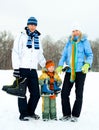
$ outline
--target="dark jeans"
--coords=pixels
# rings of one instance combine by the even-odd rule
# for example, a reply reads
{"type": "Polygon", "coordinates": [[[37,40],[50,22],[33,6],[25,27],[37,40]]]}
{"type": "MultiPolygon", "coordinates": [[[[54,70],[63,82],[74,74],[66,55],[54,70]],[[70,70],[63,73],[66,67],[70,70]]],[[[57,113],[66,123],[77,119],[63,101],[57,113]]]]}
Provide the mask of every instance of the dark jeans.
{"type": "Polygon", "coordinates": [[[70,81],[70,73],[66,73],[64,80],[63,86],[61,94],[62,108],[63,116],[72,116],[70,115],[77,117],[79,117],[81,112],[82,105],[83,99],[83,95],[84,83],[86,75],[87,74],[83,74],[82,72],[76,72],[76,78],[75,82],[72,83],[70,81]],[[71,111],[70,98],[69,98],[71,90],[74,84],[75,83],[75,91],[76,97],[73,107],[73,108],[71,111]]]}
{"type": "Polygon", "coordinates": [[[38,81],[38,77],[37,73],[35,69],[29,70],[31,69],[25,69],[21,68],[20,71],[21,78],[22,77],[26,77],[27,79],[27,85],[30,95],[29,99],[27,102],[27,97],[23,98],[18,98],[18,103],[19,111],[21,116],[28,116],[28,115],[32,116],[34,113],[37,106],[37,104],[39,100],[40,96],[39,87],[38,81]]]}

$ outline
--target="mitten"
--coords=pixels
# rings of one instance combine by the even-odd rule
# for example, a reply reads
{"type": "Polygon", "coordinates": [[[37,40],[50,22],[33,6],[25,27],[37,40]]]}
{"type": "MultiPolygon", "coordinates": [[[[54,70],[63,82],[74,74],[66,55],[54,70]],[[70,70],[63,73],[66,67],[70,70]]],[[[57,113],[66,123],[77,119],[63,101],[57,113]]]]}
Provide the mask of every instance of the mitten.
{"type": "Polygon", "coordinates": [[[90,66],[88,63],[85,63],[82,68],[82,72],[85,74],[89,72],[88,71],[90,66]]]}
{"type": "Polygon", "coordinates": [[[61,73],[63,68],[63,66],[58,66],[56,69],[57,74],[58,73],[61,73]]]}

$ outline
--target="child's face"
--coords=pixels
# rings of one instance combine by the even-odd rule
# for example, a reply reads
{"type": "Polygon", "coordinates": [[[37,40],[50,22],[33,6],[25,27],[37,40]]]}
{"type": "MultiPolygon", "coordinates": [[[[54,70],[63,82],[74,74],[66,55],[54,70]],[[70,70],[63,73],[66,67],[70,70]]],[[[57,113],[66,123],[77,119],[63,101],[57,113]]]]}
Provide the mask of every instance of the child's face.
{"type": "Polygon", "coordinates": [[[56,69],[55,68],[54,66],[50,66],[49,68],[48,66],[48,71],[51,72],[52,72],[56,69]]]}

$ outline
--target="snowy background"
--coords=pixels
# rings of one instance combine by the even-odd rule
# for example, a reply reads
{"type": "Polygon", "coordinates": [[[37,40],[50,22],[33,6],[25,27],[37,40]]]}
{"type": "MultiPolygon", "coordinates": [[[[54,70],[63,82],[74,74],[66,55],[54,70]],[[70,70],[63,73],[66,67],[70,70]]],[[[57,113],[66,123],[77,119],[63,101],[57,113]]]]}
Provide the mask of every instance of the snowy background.
{"type": "MultiPolygon", "coordinates": [[[[0,70],[0,130],[23,130],[53,130],[51,129],[58,130],[80,130],[99,130],[99,73],[97,72],[90,72],[87,74],[86,83],[85,81],[84,96],[83,105],[81,115],[78,121],[78,122],[75,123],[67,121],[68,122],[54,121],[43,122],[42,119],[38,120],[29,119],[31,120],[27,122],[23,122],[18,119],[19,115],[17,104],[17,97],[6,94],[7,93],[1,90],[3,85],[9,84],[13,84],[12,83],[14,79],[12,75],[12,70],[0,70]]],[[[61,105],[60,95],[58,95],[57,100],[57,115],[58,119],[62,116],[61,105]]],[[[41,118],[42,115],[41,112],[41,97],[40,99],[36,110],[36,114],[39,114],[41,118]]],[[[71,104],[73,104],[75,96],[74,91],[75,91],[73,87],[71,94],[71,104]]],[[[64,75],[65,74],[60,74],[61,78],[63,79],[64,75]]],[[[38,76],[40,73],[41,72],[38,72],[38,76]]],[[[28,94],[27,92],[27,96],[29,96],[28,94]]]]}

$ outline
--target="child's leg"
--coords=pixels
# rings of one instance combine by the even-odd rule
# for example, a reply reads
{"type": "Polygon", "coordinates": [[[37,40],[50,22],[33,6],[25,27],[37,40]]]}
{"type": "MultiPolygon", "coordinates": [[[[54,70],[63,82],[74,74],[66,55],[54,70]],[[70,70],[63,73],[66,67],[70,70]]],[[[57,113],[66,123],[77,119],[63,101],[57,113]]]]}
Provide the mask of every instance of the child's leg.
{"type": "Polygon", "coordinates": [[[47,97],[42,97],[42,119],[44,120],[48,120],[49,118],[49,96],[47,97]]]}
{"type": "Polygon", "coordinates": [[[57,120],[56,107],[56,95],[52,96],[50,96],[50,119],[52,119],[57,120]]]}

